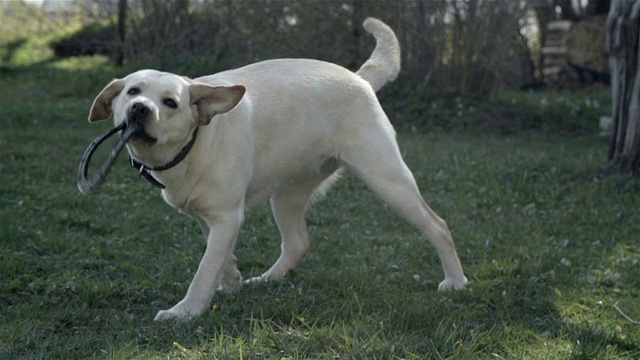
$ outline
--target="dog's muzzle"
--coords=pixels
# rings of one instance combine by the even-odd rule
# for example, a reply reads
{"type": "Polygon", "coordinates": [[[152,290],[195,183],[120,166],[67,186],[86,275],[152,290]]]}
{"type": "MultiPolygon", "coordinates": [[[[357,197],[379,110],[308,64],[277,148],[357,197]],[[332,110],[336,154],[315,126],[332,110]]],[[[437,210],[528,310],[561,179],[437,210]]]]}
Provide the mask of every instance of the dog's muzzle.
{"type": "Polygon", "coordinates": [[[130,128],[134,126],[137,130],[132,133],[132,139],[142,140],[144,142],[148,144],[153,144],[157,142],[157,140],[148,134],[145,130],[145,125],[149,120],[152,110],[147,106],[141,102],[136,102],[132,104],[127,112],[126,126],[130,128]]]}

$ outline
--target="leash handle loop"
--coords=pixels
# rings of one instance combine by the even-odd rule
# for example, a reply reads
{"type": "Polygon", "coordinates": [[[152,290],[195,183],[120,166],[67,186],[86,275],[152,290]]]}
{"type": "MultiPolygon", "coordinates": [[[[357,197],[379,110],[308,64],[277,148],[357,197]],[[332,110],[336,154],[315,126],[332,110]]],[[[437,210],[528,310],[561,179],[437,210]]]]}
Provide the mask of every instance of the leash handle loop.
{"type": "Polygon", "coordinates": [[[133,133],[140,129],[136,126],[128,126],[123,122],[118,126],[102,134],[92,141],[84,153],[81,159],[77,174],[77,184],[78,188],[82,194],[87,195],[91,193],[103,183],[112,166],[115,162],[117,157],[133,133]],[[99,146],[107,139],[123,129],[124,131],[119,141],[110,152],[109,158],[105,161],[97,174],[89,178],[88,173],[89,164],[93,155],[99,146]]]}

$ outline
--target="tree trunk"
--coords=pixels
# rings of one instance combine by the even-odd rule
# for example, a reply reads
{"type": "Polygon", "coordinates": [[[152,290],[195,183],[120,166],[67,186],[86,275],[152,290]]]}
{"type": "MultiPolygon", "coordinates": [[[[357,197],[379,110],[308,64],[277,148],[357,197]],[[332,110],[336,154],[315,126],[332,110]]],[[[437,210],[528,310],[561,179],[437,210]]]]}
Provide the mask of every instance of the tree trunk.
{"type": "Polygon", "coordinates": [[[353,19],[352,24],[352,40],[351,44],[352,48],[350,52],[351,54],[351,62],[348,67],[352,69],[357,69],[361,63],[362,59],[361,53],[362,45],[362,23],[364,19],[363,12],[363,0],[353,0],[352,3],[353,12],[352,19],[353,19]]]}
{"type": "Polygon", "coordinates": [[[584,13],[584,17],[587,18],[599,15],[603,15],[608,13],[610,9],[611,0],[589,0],[586,6],[584,13]]]}
{"type": "Polygon", "coordinates": [[[613,118],[613,129],[609,153],[608,173],[632,174],[636,176],[640,176],[640,15],[640,0],[613,0],[607,20],[607,46],[610,55],[610,59],[613,118]]]}
{"type": "Polygon", "coordinates": [[[122,66],[124,61],[124,48],[126,32],[126,26],[127,4],[127,0],[118,0],[118,12],[117,35],[117,42],[116,47],[115,62],[116,66],[122,66]]]}

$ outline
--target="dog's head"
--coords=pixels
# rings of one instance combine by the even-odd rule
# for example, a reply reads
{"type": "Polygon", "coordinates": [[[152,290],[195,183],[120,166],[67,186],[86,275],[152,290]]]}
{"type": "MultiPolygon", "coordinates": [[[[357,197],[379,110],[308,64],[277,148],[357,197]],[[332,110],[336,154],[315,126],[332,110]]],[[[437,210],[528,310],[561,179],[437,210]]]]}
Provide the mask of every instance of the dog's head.
{"type": "Polygon", "coordinates": [[[90,122],[105,120],[112,117],[116,126],[124,122],[128,124],[136,123],[143,128],[131,138],[129,149],[133,148],[135,152],[148,152],[153,148],[172,148],[188,140],[196,126],[208,125],[214,116],[231,110],[240,102],[246,90],[242,85],[230,86],[212,86],[196,82],[178,75],[151,70],[142,70],[131,74],[122,79],[115,79],[105,87],[95,99],[91,108],[89,118],[90,122]]]}

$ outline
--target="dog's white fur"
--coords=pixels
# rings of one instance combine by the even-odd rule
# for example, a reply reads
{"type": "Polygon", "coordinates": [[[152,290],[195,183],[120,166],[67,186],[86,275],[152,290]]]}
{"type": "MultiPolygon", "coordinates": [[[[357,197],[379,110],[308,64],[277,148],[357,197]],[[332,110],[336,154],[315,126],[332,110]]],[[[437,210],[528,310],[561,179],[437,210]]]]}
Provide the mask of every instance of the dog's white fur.
{"type": "Polygon", "coordinates": [[[155,319],[187,319],[204,313],[215,289],[234,290],[243,284],[233,253],[235,242],[246,212],[269,200],[282,237],[280,257],[272,267],[259,277],[250,279],[244,283],[281,279],[301,262],[310,247],[304,216],[306,206],[313,194],[323,193],[338,176],[343,165],[362,178],[371,189],[430,240],[437,250],[444,269],[445,279],[439,286],[440,290],[463,289],[467,282],[445,222],[432,211],[422,198],[413,176],[401,157],[392,126],[376,98],[375,91],[396,77],[400,68],[400,49],[393,31],[381,21],[369,17],[363,25],[376,37],[377,46],[370,58],[356,74],[337,65],[314,60],[296,59],[270,60],[192,80],[184,77],[152,70],[142,70],[112,82],[96,97],[90,113],[89,121],[105,120],[112,116],[116,125],[129,119],[133,103],[143,104],[151,111],[144,124],[145,131],[156,143],[138,137],[127,144],[130,156],[149,167],[167,164],[189,142],[195,128],[199,126],[199,135],[187,157],[175,167],[165,171],[153,171],[152,175],[167,187],[161,192],[165,201],[180,211],[197,217],[207,238],[206,250],[185,297],[172,308],[159,312],[155,319]]]}

